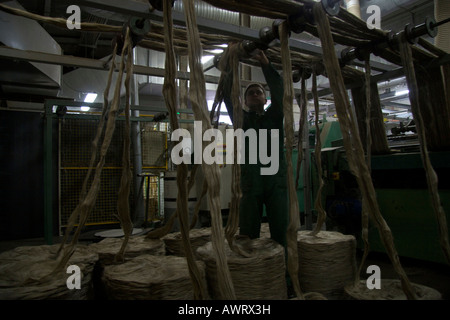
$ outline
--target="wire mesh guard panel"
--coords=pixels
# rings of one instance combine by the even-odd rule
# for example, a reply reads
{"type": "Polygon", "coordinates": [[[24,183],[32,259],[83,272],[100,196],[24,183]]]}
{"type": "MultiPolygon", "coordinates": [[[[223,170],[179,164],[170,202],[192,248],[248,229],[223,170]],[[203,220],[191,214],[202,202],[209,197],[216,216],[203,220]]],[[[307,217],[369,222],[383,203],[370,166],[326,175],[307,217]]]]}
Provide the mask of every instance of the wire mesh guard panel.
{"type": "Polygon", "coordinates": [[[141,124],[141,134],[142,156],[142,163],[143,169],[153,169],[157,168],[162,169],[167,169],[167,164],[168,160],[167,155],[167,133],[162,131],[157,131],[154,129],[155,123],[146,122],[141,124]]]}
{"type": "MultiPolygon", "coordinates": [[[[100,188],[95,205],[85,225],[108,223],[118,223],[117,214],[117,196],[121,179],[121,169],[112,169],[106,168],[102,170],[100,188]]],[[[62,168],[60,171],[60,204],[61,226],[66,226],[69,218],[71,214],[76,207],[79,201],[80,190],[82,189],[82,185],[89,169],[77,169],[73,168],[67,169],[62,168]]],[[[86,185],[89,187],[93,179],[93,174],[86,185]]],[[[130,195],[130,202],[134,198],[130,195]]]]}
{"type": "MultiPolygon", "coordinates": [[[[66,226],[69,218],[79,201],[81,189],[89,168],[92,151],[92,142],[96,135],[99,119],[65,119],[61,121],[60,134],[60,175],[59,179],[60,195],[60,222],[62,227],[66,226]]],[[[117,119],[115,130],[105,158],[105,162],[102,172],[100,190],[94,207],[90,215],[86,225],[98,224],[117,223],[117,196],[120,185],[122,170],[123,134],[125,122],[117,119]]],[[[141,140],[143,168],[157,168],[159,164],[161,168],[166,168],[166,158],[164,154],[166,147],[166,133],[153,130],[150,126],[146,126],[141,123],[142,133],[141,140]],[[163,159],[158,161],[158,157],[163,159]]],[[[149,185],[149,199],[148,216],[149,220],[158,217],[158,185],[157,180],[151,178],[149,185]]],[[[134,201],[135,197],[132,187],[130,193],[130,212],[133,217],[134,201]]],[[[92,175],[94,174],[100,150],[102,139],[100,139],[97,151],[97,158],[94,164],[92,175]]],[[[144,197],[147,195],[146,184],[142,190],[144,197]]],[[[92,176],[87,184],[88,191],[92,181],[92,176]]]]}
{"type": "Polygon", "coordinates": [[[147,186],[147,182],[144,182],[143,189],[144,187],[144,198],[146,206],[147,212],[147,221],[152,222],[162,219],[163,213],[160,209],[161,197],[160,198],[161,191],[159,186],[160,182],[159,183],[160,178],[157,176],[149,176],[145,178],[150,180],[148,182],[148,187],[147,186]],[[148,192],[147,189],[148,188],[148,192]]]}

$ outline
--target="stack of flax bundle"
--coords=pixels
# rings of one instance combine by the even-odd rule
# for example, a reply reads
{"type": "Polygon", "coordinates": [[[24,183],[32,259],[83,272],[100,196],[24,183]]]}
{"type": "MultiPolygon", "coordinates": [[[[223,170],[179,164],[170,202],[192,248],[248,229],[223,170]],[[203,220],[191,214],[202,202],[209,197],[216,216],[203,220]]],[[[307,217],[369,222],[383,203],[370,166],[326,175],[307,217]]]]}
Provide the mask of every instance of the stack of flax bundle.
{"type": "MultiPolygon", "coordinates": [[[[110,265],[105,267],[102,279],[105,286],[106,292],[108,299],[125,300],[131,299],[136,300],[190,300],[194,299],[194,292],[189,272],[186,258],[174,256],[157,256],[145,254],[118,265],[110,265]]],[[[202,261],[196,261],[204,286],[206,287],[205,266],[202,261]]]]}
{"type": "MultiPolygon", "coordinates": [[[[123,259],[128,260],[143,254],[160,255],[165,255],[165,250],[163,241],[159,239],[148,239],[144,236],[140,235],[141,236],[131,236],[128,241],[123,259]]],[[[103,266],[113,264],[116,256],[119,251],[123,241],[123,238],[107,238],[99,242],[91,244],[90,247],[93,251],[97,252],[99,256],[99,263],[103,266]]]]}
{"type": "Polygon", "coordinates": [[[18,247],[0,254],[0,299],[5,300],[83,300],[93,299],[93,291],[92,278],[94,267],[98,259],[98,255],[86,246],[79,245],[74,252],[66,264],[60,266],[60,259],[57,255],[59,245],[42,245],[40,246],[30,246],[18,247]],[[70,265],[78,266],[80,271],[80,288],[75,290],[70,290],[67,285],[70,275],[67,271],[70,265]]]}
{"type": "MultiPolygon", "coordinates": [[[[380,289],[376,290],[370,290],[367,285],[366,280],[362,280],[355,286],[347,286],[344,291],[349,295],[349,299],[356,300],[408,300],[402,288],[400,280],[396,279],[381,279],[380,285],[380,289]]],[[[441,300],[442,298],[441,294],[435,289],[422,285],[412,283],[413,289],[418,300],[441,300]]]]}
{"type": "MultiPolygon", "coordinates": [[[[248,255],[244,256],[231,250],[228,245],[226,251],[228,264],[236,295],[236,299],[241,300],[278,300],[287,299],[286,272],[284,248],[275,241],[266,238],[250,239],[238,236],[235,241],[236,245],[248,255]]],[[[217,267],[215,262],[214,253],[211,242],[197,249],[198,255],[206,265],[206,276],[208,283],[209,292],[212,299],[223,299],[220,293],[217,289],[217,267]]]]}
{"type": "MultiPolygon", "coordinates": [[[[165,245],[167,255],[185,256],[184,248],[181,236],[181,232],[175,232],[165,235],[162,239],[165,245]]],[[[196,253],[196,249],[202,246],[211,241],[211,228],[199,228],[190,230],[189,235],[191,247],[192,247],[195,255],[196,253]]]]}
{"type": "Polygon", "coordinates": [[[105,267],[109,265],[119,264],[145,254],[158,256],[165,255],[165,250],[163,241],[159,239],[149,239],[141,235],[138,236],[132,236],[129,238],[124,252],[123,259],[118,258],[118,254],[124,241],[124,237],[118,238],[107,238],[97,243],[94,243],[89,246],[92,250],[98,254],[99,259],[94,271],[94,277],[93,282],[96,299],[107,299],[105,286],[102,280],[105,267]]]}
{"type": "Polygon", "coordinates": [[[344,299],[346,295],[345,296],[344,287],[354,282],[356,272],[356,240],[354,236],[350,235],[345,235],[338,232],[330,231],[321,231],[315,236],[311,234],[311,231],[299,231],[297,235],[299,258],[299,279],[302,290],[306,292],[317,292],[322,294],[329,299],[344,299]]]}

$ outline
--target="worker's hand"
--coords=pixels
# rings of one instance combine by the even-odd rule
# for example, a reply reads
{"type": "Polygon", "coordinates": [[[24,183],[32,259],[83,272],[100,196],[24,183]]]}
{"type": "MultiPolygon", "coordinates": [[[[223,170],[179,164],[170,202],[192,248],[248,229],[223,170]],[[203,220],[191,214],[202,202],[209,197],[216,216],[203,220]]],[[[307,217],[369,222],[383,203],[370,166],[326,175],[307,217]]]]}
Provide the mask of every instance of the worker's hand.
{"type": "Polygon", "coordinates": [[[269,61],[263,50],[257,49],[252,57],[254,59],[258,61],[263,65],[268,65],[269,63],[269,61]]]}

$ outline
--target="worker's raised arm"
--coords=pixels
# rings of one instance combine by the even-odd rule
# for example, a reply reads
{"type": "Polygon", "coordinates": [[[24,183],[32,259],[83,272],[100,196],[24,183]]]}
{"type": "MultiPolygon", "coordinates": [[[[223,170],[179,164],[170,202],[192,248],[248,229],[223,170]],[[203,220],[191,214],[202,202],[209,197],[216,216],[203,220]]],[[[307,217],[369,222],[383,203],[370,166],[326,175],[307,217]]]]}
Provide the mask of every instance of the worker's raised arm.
{"type": "Polygon", "coordinates": [[[268,59],[262,50],[261,52],[253,57],[260,62],[261,66],[265,79],[270,91],[271,107],[268,111],[270,113],[277,116],[283,116],[283,99],[284,93],[283,80],[279,73],[273,66],[268,59]]]}

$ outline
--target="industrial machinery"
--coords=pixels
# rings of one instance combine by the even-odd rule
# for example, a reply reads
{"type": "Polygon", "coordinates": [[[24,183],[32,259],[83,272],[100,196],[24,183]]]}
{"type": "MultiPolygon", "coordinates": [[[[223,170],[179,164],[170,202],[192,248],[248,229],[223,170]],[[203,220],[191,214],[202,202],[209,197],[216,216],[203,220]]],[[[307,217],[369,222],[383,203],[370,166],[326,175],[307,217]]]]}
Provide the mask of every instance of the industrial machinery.
{"type": "MultiPolygon", "coordinates": [[[[372,155],[371,160],[371,173],[379,207],[384,218],[391,229],[399,256],[440,263],[445,263],[445,258],[439,243],[438,224],[431,203],[417,138],[415,134],[406,134],[399,129],[387,137],[391,153],[383,155],[372,155]]],[[[322,175],[325,181],[325,186],[322,193],[322,199],[327,215],[327,229],[355,235],[358,241],[358,247],[363,248],[361,237],[361,214],[362,210],[361,197],[355,177],[350,172],[341,139],[337,138],[341,132],[326,130],[326,126],[339,128],[339,122],[324,124],[321,130],[323,139],[331,142],[322,149],[322,175]]],[[[450,182],[444,178],[449,176],[450,170],[450,151],[430,152],[430,159],[439,179],[439,195],[448,221],[450,217],[450,182]]],[[[375,225],[369,222],[369,236],[370,250],[377,252],[386,252],[375,225]]],[[[314,198],[317,190],[315,165],[311,164],[312,190],[314,198]]]]}

